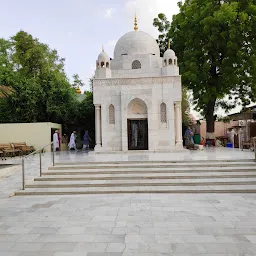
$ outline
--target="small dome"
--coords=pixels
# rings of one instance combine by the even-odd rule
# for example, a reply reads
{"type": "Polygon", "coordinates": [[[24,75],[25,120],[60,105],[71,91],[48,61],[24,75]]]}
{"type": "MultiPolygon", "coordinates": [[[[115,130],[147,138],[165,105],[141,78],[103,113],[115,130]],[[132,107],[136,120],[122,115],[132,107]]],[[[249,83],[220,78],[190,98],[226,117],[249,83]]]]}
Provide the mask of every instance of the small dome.
{"type": "Polygon", "coordinates": [[[171,58],[176,58],[176,56],[175,52],[171,49],[167,49],[164,54],[164,58],[166,59],[171,58]]]}
{"type": "Polygon", "coordinates": [[[98,56],[98,60],[99,62],[104,61],[108,61],[109,63],[110,59],[109,56],[107,54],[104,50],[103,48],[102,51],[98,56]]]}
{"type": "Polygon", "coordinates": [[[127,33],[120,38],[117,43],[114,50],[114,58],[116,59],[120,59],[122,55],[130,55],[130,56],[138,54],[150,54],[155,55],[158,57],[160,56],[160,52],[159,47],[155,39],[150,35],[142,31],[139,31],[135,30],[137,31],[132,31],[127,33]]]}

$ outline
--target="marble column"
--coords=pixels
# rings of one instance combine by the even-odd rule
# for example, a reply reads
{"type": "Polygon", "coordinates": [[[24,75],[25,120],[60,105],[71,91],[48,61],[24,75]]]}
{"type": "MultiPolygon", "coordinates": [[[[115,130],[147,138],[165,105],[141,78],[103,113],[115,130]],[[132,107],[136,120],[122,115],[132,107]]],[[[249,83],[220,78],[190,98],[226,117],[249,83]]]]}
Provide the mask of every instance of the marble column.
{"type": "Polygon", "coordinates": [[[95,130],[96,134],[96,144],[95,148],[96,150],[100,148],[101,146],[101,120],[100,115],[101,117],[100,112],[101,110],[100,105],[95,105],[95,124],[96,132],[95,130]]]}
{"type": "Polygon", "coordinates": [[[182,132],[182,117],[181,106],[181,102],[175,102],[175,125],[176,137],[175,135],[176,139],[176,145],[177,147],[181,147],[181,148],[183,147],[182,132]]]}

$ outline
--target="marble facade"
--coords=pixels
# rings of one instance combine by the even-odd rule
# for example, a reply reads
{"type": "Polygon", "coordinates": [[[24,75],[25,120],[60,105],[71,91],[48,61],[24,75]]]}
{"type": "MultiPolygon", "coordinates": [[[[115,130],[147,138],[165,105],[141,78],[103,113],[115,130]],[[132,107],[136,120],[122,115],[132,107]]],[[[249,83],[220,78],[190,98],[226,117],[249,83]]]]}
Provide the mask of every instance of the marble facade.
{"type": "Polygon", "coordinates": [[[165,52],[163,57],[160,57],[160,51],[155,39],[145,32],[135,30],[126,34],[120,38],[115,47],[114,54],[114,58],[111,60],[103,48],[96,62],[96,68],[93,86],[96,126],[96,143],[95,152],[118,151],[127,151],[131,149],[140,149],[152,151],[170,151],[182,149],[182,132],[181,101],[182,97],[181,78],[175,53],[170,48],[165,52]]]}

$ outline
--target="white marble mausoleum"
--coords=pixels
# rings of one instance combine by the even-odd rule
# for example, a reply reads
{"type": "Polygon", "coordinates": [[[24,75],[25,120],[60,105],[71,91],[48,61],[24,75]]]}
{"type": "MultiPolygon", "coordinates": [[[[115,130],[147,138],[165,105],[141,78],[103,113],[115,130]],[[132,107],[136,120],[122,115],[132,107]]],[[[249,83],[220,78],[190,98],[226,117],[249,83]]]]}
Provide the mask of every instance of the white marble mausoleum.
{"type": "Polygon", "coordinates": [[[104,50],[100,53],[96,62],[96,67],[95,76],[93,80],[93,90],[96,120],[96,142],[95,151],[101,152],[137,150],[162,151],[182,150],[182,125],[181,102],[182,97],[181,78],[175,52],[168,47],[168,49],[161,58],[159,47],[156,41],[153,37],[146,33],[137,29],[137,23],[135,19],[135,24],[134,31],[128,32],[119,39],[114,50],[114,57],[112,60],[104,50]]]}

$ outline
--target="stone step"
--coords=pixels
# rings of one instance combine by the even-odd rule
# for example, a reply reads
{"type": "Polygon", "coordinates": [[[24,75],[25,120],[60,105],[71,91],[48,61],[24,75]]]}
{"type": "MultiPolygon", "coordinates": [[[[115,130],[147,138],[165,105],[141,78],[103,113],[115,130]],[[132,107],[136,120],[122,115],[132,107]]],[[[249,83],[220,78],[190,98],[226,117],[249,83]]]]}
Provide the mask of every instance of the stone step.
{"type": "Polygon", "coordinates": [[[129,168],[134,168],[138,169],[143,168],[177,168],[192,167],[196,168],[201,167],[220,167],[218,168],[225,167],[242,167],[244,168],[249,167],[256,168],[256,166],[255,162],[250,162],[228,163],[219,162],[205,163],[189,163],[191,162],[185,163],[184,162],[179,164],[175,163],[169,164],[171,163],[163,163],[141,164],[140,163],[134,164],[126,163],[128,164],[109,164],[107,163],[94,165],[96,164],[87,164],[83,165],[78,164],[70,165],[58,165],[52,166],[47,169],[52,170],[60,170],[81,169],[107,169],[105,168],[112,169],[120,168],[124,169],[129,168]]]}
{"type": "Polygon", "coordinates": [[[228,171],[218,172],[214,171],[202,172],[161,172],[157,173],[153,172],[131,172],[133,173],[122,171],[124,172],[112,173],[103,172],[99,173],[87,172],[82,171],[80,172],[44,172],[42,173],[42,177],[54,177],[59,178],[57,177],[63,178],[67,176],[72,177],[80,176],[81,177],[92,179],[97,178],[97,177],[102,178],[107,177],[105,178],[118,177],[156,177],[154,178],[160,177],[162,180],[162,177],[189,177],[193,176],[193,177],[197,176],[202,177],[210,177],[214,176],[223,177],[228,175],[229,176],[231,175],[236,177],[237,176],[241,178],[244,176],[249,176],[253,178],[256,174],[256,171],[250,171],[236,172],[228,171]]]}
{"type": "Polygon", "coordinates": [[[234,185],[256,185],[256,180],[254,181],[234,181],[236,182],[227,181],[215,182],[217,181],[209,182],[165,182],[143,183],[139,182],[135,183],[109,183],[97,184],[93,183],[89,184],[77,183],[69,183],[65,184],[55,183],[56,184],[38,183],[30,184],[26,185],[26,188],[78,188],[87,187],[85,188],[94,187],[139,187],[144,187],[149,186],[158,187],[169,186],[167,187],[180,186],[213,186],[234,185]]]}
{"type": "Polygon", "coordinates": [[[72,169],[64,170],[46,171],[41,174],[44,175],[67,175],[74,174],[72,175],[89,174],[97,175],[106,174],[134,174],[142,173],[140,174],[151,173],[155,174],[164,173],[199,173],[220,172],[220,173],[227,172],[255,172],[256,174],[256,168],[254,167],[235,167],[237,168],[231,167],[224,167],[220,168],[208,167],[209,168],[201,167],[195,168],[187,167],[189,168],[183,167],[185,168],[166,168],[162,169],[154,168],[142,168],[138,169],[134,168],[126,169],[116,169],[112,170],[107,168],[103,170],[101,169],[91,169],[87,170],[81,169],[72,169]]]}
{"type": "Polygon", "coordinates": [[[179,176],[190,175],[196,176],[205,175],[217,175],[232,174],[236,175],[247,174],[256,175],[256,171],[255,169],[249,170],[251,169],[239,171],[235,170],[234,172],[233,169],[224,169],[220,171],[217,169],[218,170],[213,169],[213,170],[208,169],[207,171],[203,170],[199,171],[189,170],[180,170],[182,171],[176,170],[161,170],[158,172],[149,170],[125,171],[127,170],[119,171],[96,171],[78,170],[80,171],[75,170],[63,171],[61,170],[53,172],[49,171],[42,172],[43,177],[44,176],[49,176],[56,175],[54,176],[63,175],[61,176],[70,175],[95,176],[129,176],[133,175],[138,176],[138,175],[145,176],[151,176],[158,175],[156,176],[173,175],[181,175],[179,176]]]}
{"type": "MultiPolygon", "coordinates": [[[[124,183],[152,183],[152,179],[144,180],[126,180],[122,179],[124,180],[49,180],[51,181],[39,180],[41,181],[35,180],[27,181],[26,184],[77,184],[81,184],[79,183],[86,184],[103,184],[124,183]]],[[[153,180],[154,184],[157,183],[188,183],[192,182],[194,183],[213,182],[237,182],[237,181],[241,182],[252,181],[256,181],[256,178],[222,178],[224,177],[218,178],[211,178],[204,177],[206,178],[198,179],[174,179],[170,180],[160,179],[155,179],[153,180]]]]}
{"type": "Polygon", "coordinates": [[[72,195],[99,194],[150,193],[171,193],[175,194],[180,193],[256,193],[256,163],[253,161],[242,160],[232,161],[210,161],[191,162],[167,161],[154,161],[150,162],[146,161],[136,162],[137,161],[104,162],[58,163],[42,173],[42,177],[37,177],[31,182],[26,182],[25,191],[17,191],[15,195],[72,195]]]}
{"type": "Polygon", "coordinates": [[[23,191],[19,191],[15,192],[15,196],[36,195],[52,195],[56,196],[61,195],[73,195],[96,194],[125,194],[130,193],[128,194],[137,193],[160,193],[179,194],[188,193],[193,194],[206,193],[204,194],[211,193],[256,193],[256,185],[227,185],[223,186],[193,186],[188,189],[183,186],[166,186],[158,187],[154,186],[122,187],[108,187],[100,188],[96,187],[84,188],[28,188],[23,191]]]}
{"type": "Polygon", "coordinates": [[[75,165],[98,165],[113,164],[117,165],[118,164],[128,164],[126,165],[133,164],[137,164],[135,165],[142,164],[185,164],[185,165],[189,164],[193,165],[194,164],[200,165],[202,163],[215,163],[213,164],[220,163],[228,163],[243,164],[247,164],[251,163],[252,164],[256,164],[255,160],[253,159],[236,159],[238,160],[225,159],[221,160],[217,159],[215,160],[211,159],[207,160],[204,159],[200,160],[178,160],[174,161],[162,160],[158,160],[138,161],[123,161],[95,161],[73,162],[61,162],[55,163],[55,166],[62,166],[66,165],[70,166],[75,165]]]}
{"type": "Polygon", "coordinates": [[[135,174],[131,175],[129,174],[109,175],[76,175],[72,174],[68,175],[54,175],[38,177],[33,180],[37,181],[57,181],[82,180],[86,180],[90,181],[97,180],[161,180],[166,179],[164,180],[175,179],[195,179],[218,178],[234,178],[238,179],[245,178],[256,178],[256,174],[249,174],[245,173],[241,174],[233,174],[235,173],[227,174],[214,174],[210,173],[206,175],[204,172],[204,175],[192,174],[186,175],[188,174],[182,174],[176,175],[178,174],[162,174],[164,175],[158,174],[159,175],[151,174],[141,176],[140,174],[136,175],[135,174]]]}

